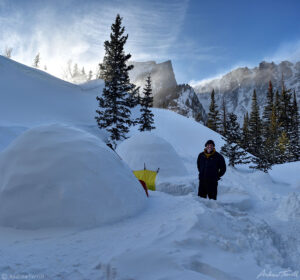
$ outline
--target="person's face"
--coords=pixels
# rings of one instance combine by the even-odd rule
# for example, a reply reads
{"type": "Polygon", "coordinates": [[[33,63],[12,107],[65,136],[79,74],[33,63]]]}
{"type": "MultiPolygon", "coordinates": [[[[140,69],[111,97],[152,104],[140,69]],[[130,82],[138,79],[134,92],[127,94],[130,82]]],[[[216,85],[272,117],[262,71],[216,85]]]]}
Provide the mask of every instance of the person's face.
{"type": "Polygon", "coordinates": [[[214,147],[213,144],[208,144],[206,147],[207,152],[210,153],[212,152],[214,147]]]}

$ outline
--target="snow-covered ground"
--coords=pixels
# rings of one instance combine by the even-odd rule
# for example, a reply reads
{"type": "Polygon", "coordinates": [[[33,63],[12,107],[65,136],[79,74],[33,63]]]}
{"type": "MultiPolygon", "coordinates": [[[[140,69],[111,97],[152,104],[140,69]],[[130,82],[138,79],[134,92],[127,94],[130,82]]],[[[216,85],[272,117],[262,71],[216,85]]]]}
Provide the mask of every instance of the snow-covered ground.
{"type": "MultiPolygon", "coordinates": [[[[203,150],[206,140],[214,139],[218,151],[223,143],[221,136],[193,120],[162,109],[153,109],[156,129],[151,133],[152,140],[147,145],[162,146],[161,156],[155,151],[155,162],[167,163],[164,157],[172,154],[177,156],[186,169],[184,173],[176,176],[158,176],[157,181],[160,191],[150,192],[149,198],[139,196],[143,193],[141,186],[135,183],[126,162],[127,156],[123,160],[105,147],[102,141],[104,135],[96,126],[93,117],[97,104],[94,100],[97,93],[94,87],[81,88],[61,82],[48,75],[0,57],[0,72],[11,71],[7,81],[1,78],[0,82],[5,84],[6,92],[1,91],[1,111],[0,168],[0,204],[2,225],[0,229],[0,279],[101,279],[112,280],[147,279],[151,280],[216,279],[300,279],[300,210],[300,162],[278,165],[268,174],[243,167],[229,168],[219,184],[217,201],[203,199],[196,196],[198,181],[196,162],[198,154],[203,150]],[[63,225],[65,211],[71,211],[73,206],[79,214],[79,224],[63,225]],[[84,225],[84,217],[92,208],[100,211],[91,220],[98,217],[102,222],[84,225]],[[49,202],[48,208],[57,207],[54,203],[64,201],[64,194],[68,199],[68,207],[55,209],[50,214],[42,207],[49,202]],[[13,223],[24,216],[29,223],[38,218],[35,229],[24,228],[24,223],[13,223]],[[10,74],[21,78],[17,87],[10,74]],[[57,218],[57,224],[48,222],[46,217],[57,218]],[[17,100],[18,95],[27,105],[23,108],[17,100]],[[102,195],[97,194],[97,184],[104,189],[102,195]],[[40,118],[36,108],[45,113],[44,118],[40,118]],[[42,102],[40,94],[44,94],[43,98],[54,103],[42,102]],[[71,203],[79,203],[82,194],[81,208],[71,203]],[[49,174],[43,164],[49,163],[49,174]],[[9,217],[13,220],[9,223],[2,222],[9,217]],[[6,114],[9,110],[11,105],[15,111],[6,114]],[[126,181],[123,188],[118,183],[126,181]],[[27,100],[26,95],[31,96],[31,101],[27,100]],[[74,93],[75,98],[67,98],[74,93]],[[91,208],[86,209],[88,202],[91,208]],[[55,105],[60,104],[57,111],[55,105]]],[[[133,145],[127,145],[122,146],[127,154],[135,153],[137,163],[143,157],[151,157],[151,153],[138,153],[133,145]]],[[[141,136],[136,127],[130,131],[134,143],[141,136]]],[[[76,220],[76,215],[71,215],[71,221],[76,220]]]]}

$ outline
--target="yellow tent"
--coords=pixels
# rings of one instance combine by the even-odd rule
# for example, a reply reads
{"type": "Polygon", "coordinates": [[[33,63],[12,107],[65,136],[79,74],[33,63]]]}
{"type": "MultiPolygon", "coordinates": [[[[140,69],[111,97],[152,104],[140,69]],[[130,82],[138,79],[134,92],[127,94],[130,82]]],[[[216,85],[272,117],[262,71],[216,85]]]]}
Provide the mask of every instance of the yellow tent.
{"type": "Polygon", "coordinates": [[[138,178],[137,179],[142,181],[146,183],[147,189],[149,189],[155,191],[155,183],[156,177],[159,171],[159,167],[157,171],[147,170],[145,164],[144,166],[144,170],[141,170],[133,171],[134,175],[138,178]]]}

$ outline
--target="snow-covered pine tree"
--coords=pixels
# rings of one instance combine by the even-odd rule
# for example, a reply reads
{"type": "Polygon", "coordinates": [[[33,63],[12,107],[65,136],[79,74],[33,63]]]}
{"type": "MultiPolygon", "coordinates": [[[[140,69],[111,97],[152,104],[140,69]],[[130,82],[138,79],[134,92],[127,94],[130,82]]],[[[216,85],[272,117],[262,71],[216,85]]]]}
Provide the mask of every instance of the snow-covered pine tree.
{"type": "Polygon", "coordinates": [[[220,129],[220,133],[224,136],[226,137],[227,129],[227,111],[225,102],[225,98],[223,96],[221,111],[220,129]]]}
{"type": "Polygon", "coordinates": [[[218,107],[215,101],[215,92],[213,88],[211,95],[211,101],[209,109],[207,124],[207,128],[208,127],[213,130],[217,132],[219,131],[219,127],[218,126],[220,122],[218,107]]]}
{"type": "Polygon", "coordinates": [[[5,49],[4,56],[8,57],[6,58],[11,58],[13,48],[9,47],[6,47],[5,49]]]}
{"type": "Polygon", "coordinates": [[[141,113],[141,116],[139,120],[140,125],[139,130],[142,131],[150,131],[156,128],[153,126],[154,122],[154,116],[152,112],[149,108],[153,107],[153,100],[151,84],[151,78],[150,74],[149,74],[146,80],[146,84],[143,90],[144,97],[140,97],[141,109],[140,108],[141,113]]]}
{"type": "Polygon", "coordinates": [[[247,111],[245,115],[244,114],[244,119],[243,123],[241,139],[241,147],[247,151],[249,151],[249,141],[250,137],[249,126],[249,116],[247,111]]]}
{"type": "Polygon", "coordinates": [[[227,125],[226,123],[227,131],[226,136],[222,137],[226,142],[221,148],[221,153],[225,156],[229,158],[229,165],[233,167],[237,164],[245,164],[250,162],[249,157],[247,154],[237,143],[241,142],[241,134],[240,127],[237,121],[237,117],[234,113],[230,113],[228,116],[227,125]]]}
{"type": "Polygon", "coordinates": [[[289,149],[290,143],[290,142],[285,131],[282,131],[282,132],[278,140],[278,148],[279,150],[278,163],[284,163],[288,161],[290,157],[289,149]]]}
{"type": "Polygon", "coordinates": [[[275,104],[273,104],[271,114],[271,119],[268,130],[269,134],[264,144],[264,148],[267,153],[266,154],[269,162],[272,164],[278,163],[277,161],[277,157],[280,153],[278,149],[278,140],[279,136],[278,127],[277,117],[276,108],[275,104]]]}
{"type": "Polygon", "coordinates": [[[92,70],[90,70],[88,76],[87,80],[89,81],[92,80],[93,74],[92,70]]]}
{"type": "Polygon", "coordinates": [[[86,75],[84,67],[83,66],[81,73],[81,74],[86,80],[86,75]]]}
{"type": "Polygon", "coordinates": [[[79,71],[77,63],[75,63],[73,68],[72,77],[73,78],[75,78],[79,76],[79,71]]]}
{"type": "Polygon", "coordinates": [[[249,151],[253,156],[252,161],[255,165],[249,167],[251,168],[258,169],[267,172],[267,170],[271,168],[271,164],[268,159],[268,152],[265,148],[263,141],[262,128],[262,122],[260,118],[259,108],[257,101],[256,91],[254,90],[252,99],[252,103],[250,116],[249,123],[249,151]]]}
{"type": "Polygon", "coordinates": [[[262,143],[263,143],[262,138],[262,125],[260,117],[259,108],[257,101],[256,91],[254,88],[252,99],[252,103],[250,116],[249,121],[249,150],[253,155],[258,156],[260,155],[262,143]]]}
{"type": "Polygon", "coordinates": [[[290,142],[292,158],[290,159],[293,161],[298,161],[300,158],[300,153],[299,128],[300,122],[298,108],[297,100],[295,90],[293,96],[293,101],[291,111],[291,129],[290,142]]]}
{"type": "Polygon", "coordinates": [[[38,53],[35,57],[33,64],[33,67],[38,68],[39,68],[40,58],[40,54],[38,53]]]}
{"type": "Polygon", "coordinates": [[[130,83],[128,72],[133,69],[133,65],[127,65],[126,62],[131,58],[131,54],[125,54],[124,47],[129,35],[123,35],[126,28],[121,26],[122,22],[122,17],[118,14],[114,22],[111,27],[110,41],[104,41],[105,53],[103,61],[99,66],[100,66],[101,77],[104,79],[105,83],[102,96],[96,96],[99,103],[99,109],[95,111],[98,114],[95,118],[100,129],[104,128],[111,134],[107,144],[111,144],[114,149],[116,146],[116,142],[122,139],[126,139],[129,128],[135,122],[131,117],[131,108],[137,103],[134,102],[137,90],[134,84],[130,83]]]}
{"type": "Polygon", "coordinates": [[[262,119],[263,127],[263,137],[264,141],[266,141],[270,135],[270,130],[269,132],[270,127],[271,117],[273,105],[273,98],[274,94],[273,91],[273,87],[271,81],[269,81],[269,84],[267,96],[267,102],[265,107],[264,108],[262,119]]]}
{"type": "Polygon", "coordinates": [[[280,127],[280,130],[281,134],[284,130],[286,132],[288,139],[290,135],[290,133],[289,133],[291,121],[291,113],[290,109],[291,105],[291,97],[290,90],[287,90],[284,83],[283,78],[282,79],[282,85],[281,92],[279,100],[279,104],[278,119],[280,127]]]}

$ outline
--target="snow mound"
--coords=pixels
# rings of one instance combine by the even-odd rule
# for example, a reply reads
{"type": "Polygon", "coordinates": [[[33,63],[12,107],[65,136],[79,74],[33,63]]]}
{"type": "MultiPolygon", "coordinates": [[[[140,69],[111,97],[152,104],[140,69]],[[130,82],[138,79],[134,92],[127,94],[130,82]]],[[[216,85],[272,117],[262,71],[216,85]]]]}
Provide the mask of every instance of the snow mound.
{"type": "Polygon", "coordinates": [[[155,135],[150,132],[144,132],[135,135],[124,141],[117,147],[117,152],[121,157],[129,166],[133,170],[140,170],[144,168],[144,162],[147,169],[154,170],[160,168],[159,172],[159,176],[162,177],[183,176],[187,175],[187,171],[182,161],[170,143],[163,139],[155,135]]]}
{"type": "Polygon", "coordinates": [[[84,228],[98,226],[104,223],[114,222],[137,213],[145,206],[146,198],[144,191],[126,164],[98,138],[77,128],[59,124],[38,127],[28,130],[17,138],[0,156],[0,225],[28,229],[51,227],[80,227],[84,228]]]}
{"type": "Polygon", "coordinates": [[[292,192],[285,198],[280,203],[276,213],[279,219],[286,221],[296,219],[300,219],[300,193],[292,192]]]}

